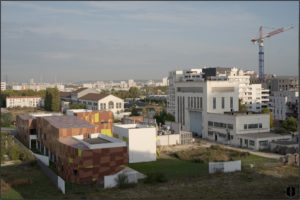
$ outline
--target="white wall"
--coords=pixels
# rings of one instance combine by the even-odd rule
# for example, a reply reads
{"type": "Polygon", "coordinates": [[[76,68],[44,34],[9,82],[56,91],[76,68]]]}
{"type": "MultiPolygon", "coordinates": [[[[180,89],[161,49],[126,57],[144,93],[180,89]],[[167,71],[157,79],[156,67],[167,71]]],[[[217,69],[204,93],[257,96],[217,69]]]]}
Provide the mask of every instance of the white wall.
{"type": "Polygon", "coordinates": [[[241,160],[236,161],[220,162],[209,162],[209,173],[215,173],[219,171],[222,172],[228,172],[241,171],[241,160]]]}
{"type": "Polygon", "coordinates": [[[156,159],[156,128],[142,128],[146,126],[144,126],[135,124],[128,124],[124,125],[114,125],[114,135],[118,135],[119,139],[123,139],[123,137],[127,138],[128,142],[129,163],[146,162],[151,161],[155,161],[156,159]],[[135,128],[137,127],[142,127],[140,128],[135,128]]]}
{"type": "Polygon", "coordinates": [[[117,173],[113,175],[105,176],[104,177],[104,188],[112,188],[117,186],[117,184],[116,180],[118,177],[118,175],[123,173],[123,174],[127,176],[128,182],[129,183],[136,183],[138,182],[137,173],[138,172],[123,172],[123,170],[122,170],[117,173]]]}
{"type": "Polygon", "coordinates": [[[44,99],[40,97],[30,97],[24,98],[26,97],[18,98],[8,98],[7,96],[6,101],[6,107],[9,108],[20,106],[21,107],[34,107],[43,106],[44,104],[44,99]]]}
{"type": "Polygon", "coordinates": [[[166,135],[161,135],[157,136],[157,146],[171,145],[175,145],[180,144],[180,134],[170,134],[166,135]]]}

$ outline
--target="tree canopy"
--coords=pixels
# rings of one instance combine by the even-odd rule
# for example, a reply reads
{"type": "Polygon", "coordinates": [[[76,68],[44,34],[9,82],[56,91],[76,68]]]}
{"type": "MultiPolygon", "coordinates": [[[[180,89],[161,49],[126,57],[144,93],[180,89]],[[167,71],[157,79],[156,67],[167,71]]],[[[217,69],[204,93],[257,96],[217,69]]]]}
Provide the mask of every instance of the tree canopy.
{"type": "Polygon", "coordinates": [[[58,112],[60,109],[60,97],[59,90],[56,88],[48,88],[46,89],[45,102],[45,110],[58,112]]]}
{"type": "Polygon", "coordinates": [[[247,111],[247,106],[246,105],[242,103],[242,99],[239,99],[239,111],[247,111]]]}
{"type": "Polygon", "coordinates": [[[134,105],[131,109],[131,115],[129,116],[140,116],[139,112],[138,114],[138,110],[134,105]]]}
{"type": "Polygon", "coordinates": [[[292,117],[288,117],[284,122],[283,120],[282,127],[285,128],[287,130],[292,132],[296,132],[298,127],[298,120],[296,118],[292,117]]]}
{"type": "Polygon", "coordinates": [[[166,121],[175,121],[175,117],[172,114],[168,113],[164,110],[160,112],[155,114],[153,118],[157,120],[155,121],[159,124],[163,124],[164,126],[165,122],[166,121]]]}
{"type": "Polygon", "coordinates": [[[81,103],[71,103],[69,107],[71,109],[85,109],[85,104],[81,103]]]}

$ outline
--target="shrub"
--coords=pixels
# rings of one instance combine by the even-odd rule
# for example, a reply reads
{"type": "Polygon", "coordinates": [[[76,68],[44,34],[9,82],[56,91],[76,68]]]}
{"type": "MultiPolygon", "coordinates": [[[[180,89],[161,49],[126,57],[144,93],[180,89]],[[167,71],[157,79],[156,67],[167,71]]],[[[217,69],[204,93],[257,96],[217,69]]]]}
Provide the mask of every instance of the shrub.
{"type": "Polygon", "coordinates": [[[128,186],[128,179],[127,175],[126,175],[123,173],[119,174],[115,179],[116,183],[117,183],[117,187],[121,189],[129,187],[128,186]]]}
{"type": "Polygon", "coordinates": [[[163,173],[159,172],[148,172],[150,173],[146,173],[146,180],[145,178],[144,183],[159,183],[166,182],[167,180],[167,179],[163,173]]]}
{"type": "Polygon", "coordinates": [[[213,150],[217,150],[221,149],[221,147],[217,145],[211,145],[210,149],[211,148],[213,150]]]}
{"type": "Polygon", "coordinates": [[[2,179],[1,180],[1,193],[8,191],[10,189],[10,185],[7,183],[2,179]]]}
{"type": "Polygon", "coordinates": [[[192,162],[199,163],[205,163],[202,159],[198,158],[194,158],[193,160],[192,158],[192,162]]]}

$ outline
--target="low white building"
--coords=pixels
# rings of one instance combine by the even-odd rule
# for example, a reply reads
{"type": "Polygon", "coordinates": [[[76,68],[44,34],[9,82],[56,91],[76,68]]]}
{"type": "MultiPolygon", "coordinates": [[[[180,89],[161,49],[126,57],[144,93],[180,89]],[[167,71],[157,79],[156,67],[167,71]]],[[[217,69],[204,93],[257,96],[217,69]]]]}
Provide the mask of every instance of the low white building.
{"type": "Polygon", "coordinates": [[[156,160],[156,128],[154,127],[150,127],[146,125],[134,124],[127,124],[119,125],[115,124],[113,127],[114,134],[114,137],[118,138],[124,141],[126,141],[128,147],[129,163],[147,162],[156,160]]]}
{"type": "Polygon", "coordinates": [[[239,136],[246,134],[261,133],[265,133],[270,131],[270,115],[267,113],[263,113],[257,114],[259,113],[241,112],[227,112],[223,113],[208,113],[207,118],[208,121],[207,128],[205,131],[206,139],[213,140],[220,143],[232,145],[236,146],[240,146],[241,141],[239,136]]]}
{"type": "Polygon", "coordinates": [[[1,91],[7,90],[6,89],[6,82],[1,82],[1,91]]]}
{"type": "Polygon", "coordinates": [[[11,96],[6,98],[6,106],[7,108],[20,107],[43,107],[44,105],[44,99],[42,97],[38,96],[11,96]]]}
{"type": "Polygon", "coordinates": [[[85,104],[86,108],[87,109],[91,110],[95,110],[112,111],[114,115],[115,114],[118,114],[124,111],[124,100],[113,95],[90,93],[80,97],[78,100],[81,103],[85,104]]]}

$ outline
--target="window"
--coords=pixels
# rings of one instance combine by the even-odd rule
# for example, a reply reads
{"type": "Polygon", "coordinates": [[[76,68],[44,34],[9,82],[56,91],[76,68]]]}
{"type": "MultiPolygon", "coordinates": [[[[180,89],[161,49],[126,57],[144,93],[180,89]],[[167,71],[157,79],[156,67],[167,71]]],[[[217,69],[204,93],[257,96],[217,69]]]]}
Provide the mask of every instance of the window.
{"type": "Polygon", "coordinates": [[[230,108],[233,109],[233,97],[230,97],[230,108]]]}
{"type": "Polygon", "coordinates": [[[192,107],[196,108],[196,97],[194,97],[194,106],[192,107]]]}
{"type": "Polygon", "coordinates": [[[108,103],[109,109],[113,109],[114,107],[114,103],[111,101],[108,103]]]}
{"type": "Polygon", "coordinates": [[[200,101],[199,103],[199,97],[197,97],[197,107],[199,110],[200,107],[200,103],[199,105],[200,101]]]}
{"type": "Polygon", "coordinates": [[[226,108],[225,107],[225,97],[222,97],[222,109],[226,108]]]}
{"type": "Polygon", "coordinates": [[[254,129],[258,128],[258,124],[248,124],[248,129],[254,129]]]}
{"type": "Polygon", "coordinates": [[[78,173],[77,169],[74,169],[73,171],[73,175],[76,176],[77,176],[77,171],[78,173]]]}
{"type": "Polygon", "coordinates": [[[200,97],[200,107],[202,110],[202,97],[200,97]]]}
{"type": "Polygon", "coordinates": [[[244,142],[247,146],[248,144],[248,140],[246,139],[245,138],[244,142]]]}
{"type": "Polygon", "coordinates": [[[255,146],[255,141],[251,140],[249,140],[249,145],[254,146],[255,146]]]}
{"type": "Polygon", "coordinates": [[[208,135],[213,136],[213,131],[208,131],[208,135]]]}
{"type": "Polygon", "coordinates": [[[244,124],[244,129],[247,129],[247,124],[244,124]]]}
{"type": "Polygon", "coordinates": [[[259,141],[259,145],[262,146],[267,146],[268,145],[268,141],[266,140],[264,141],[259,141]]]}
{"type": "Polygon", "coordinates": [[[233,129],[233,124],[227,124],[227,128],[229,129],[233,129]]]}
{"type": "Polygon", "coordinates": [[[208,121],[208,126],[213,126],[213,122],[212,121],[208,121]]]}
{"type": "Polygon", "coordinates": [[[231,134],[230,139],[233,140],[233,136],[231,134]]]}
{"type": "Polygon", "coordinates": [[[97,103],[93,102],[95,103],[92,105],[97,106],[97,103]]]}
{"type": "Polygon", "coordinates": [[[193,108],[193,99],[195,98],[191,97],[191,108],[193,108]]]}
{"type": "Polygon", "coordinates": [[[259,123],[259,128],[262,128],[262,123],[259,123]]]}
{"type": "Polygon", "coordinates": [[[190,105],[190,97],[188,97],[188,108],[192,107],[190,105]]]}
{"type": "Polygon", "coordinates": [[[213,97],[213,109],[216,109],[216,97],[213,97]]]}
{"type": "Polygon", "coordinates": [[[109,122],[105,121],[102,121],[101,124],[107,124],[109,122]]]}
{"type": "Polygon", "coordinates": [[[103,103],[103,108],[105,111],[106,107],[106,103],[103,103]]]}

